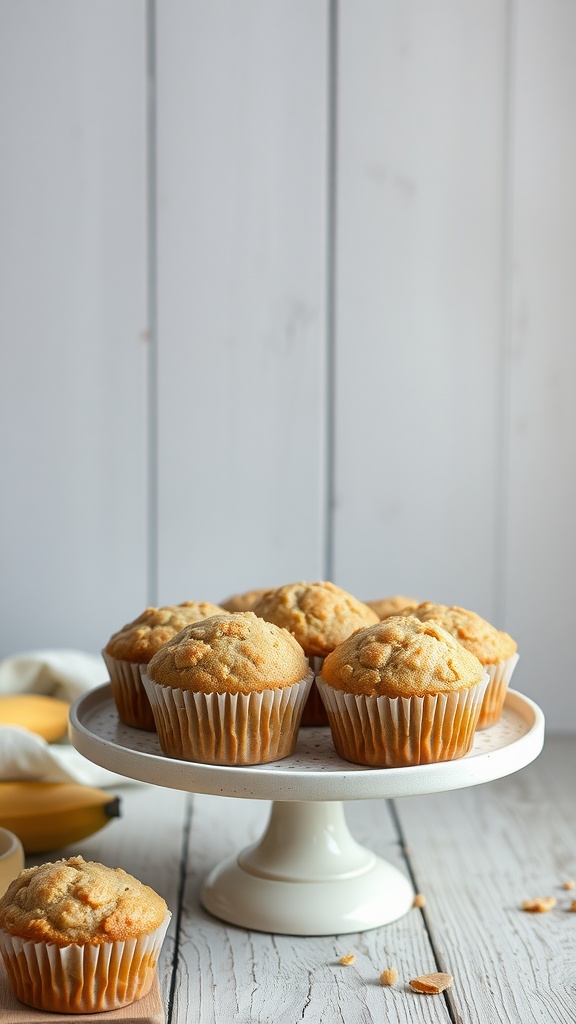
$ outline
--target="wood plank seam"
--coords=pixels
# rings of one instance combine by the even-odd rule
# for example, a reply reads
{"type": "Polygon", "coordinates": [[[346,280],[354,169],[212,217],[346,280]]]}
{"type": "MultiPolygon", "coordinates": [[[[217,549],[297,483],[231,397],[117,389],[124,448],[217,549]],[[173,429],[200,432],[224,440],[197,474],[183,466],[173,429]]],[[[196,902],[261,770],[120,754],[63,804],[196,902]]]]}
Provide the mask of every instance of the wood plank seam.
{"type": "Polygon", "coordinates": [[[193,794],[187,794],[185,815],[183,826],[176,916],[174,943],[174,947],[172,956],[170,984],[168,993],[166,1011],[166,1024],[172,1024],[180,951],[180,940],[185,890],[187,881],[187,869],[193,813],[193,794]]]}
{"type": "Polygon", "coordinates": [[[334,524],[336,451],[335,447],[336,393],[336,286],[337,264],[338,148],[338,0],[330,0],[328,8],[327,43],[328,50],[327,63],[327,168],[326,251],[326,406],[325,414],[326,444],[326,480],[324,510],[324,578],[332,581],[334,570],[334,524]]]}
{"type": "MultiPolygon", "coordinates": [[[[396,830],[402,855],[411,881],[414,887],[415,892],[420,892],[416,871],[411,861],[409,848],[400,819],[399,813],[395,801],[390,799],[389,804],[392,821],[396,830]]],[[[451,973],[446,965],[435,936],[431,920],[425,906],[418,909],[422,917],[425,930],[427,935],[438,972],[445,973],[451,973]]],[[[456,1006],[452,989],[447,989],[442,993],[450,1019],[453,1024],[463,1024],[462,1018],[456,1006]]]]}

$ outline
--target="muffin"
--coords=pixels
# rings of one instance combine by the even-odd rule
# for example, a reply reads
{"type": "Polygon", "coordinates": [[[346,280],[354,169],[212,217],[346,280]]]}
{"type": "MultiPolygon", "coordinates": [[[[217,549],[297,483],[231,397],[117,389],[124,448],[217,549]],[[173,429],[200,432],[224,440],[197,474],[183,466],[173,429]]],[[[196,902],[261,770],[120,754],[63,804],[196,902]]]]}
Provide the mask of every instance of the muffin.
{"type": "Polygon", "coordinates": [[[345,760],[374,767],[400,767],[451,760],[464,756],[472,746],[477,721],[488,678],[479,660],[435,621],[422,622],[413,617],[393,616],[375,625],[358,631],[327,656],[317,683],[326,708],[336,750],[345,760]]]}
{"type": "MultiPolygon", "coordinates": [[[[255,614],[288,630],[301,645],[315,674],[320,671],[324,657],[356,630],[379,621],[377,613],[349,593],[329,581],[312,583],[300,582],[284,585],[263,595],[253,608],[255,614]]],[[[314,682],[302,716],[302,725],[328,725],[328,718],[314,682]]]]}
{"type": "Polygon", "coordinates": [[[415,599],[409,598],[399,595],[396,595],[366,602],[367,605],[375,611],[380,620],[416,607],[420,603],[415,599]]]}
{"type": "Polygon", "coordinates": [[[24,869],[10,885],[0,902],[0,947],[12,992],[21,1002],[40,1010],[78,1015],[116,1009],[143,997],[151,987],[161,946],[170,918],[166,903],[156,892],[119,868],[114,869],[77,857],[24,869]]]}
{"type": "Polygon", "coordinates": [[[401,613],[413,615],[421,621],[436,620],[468,650],[475,654],[488,672],[489,680],[479,717],[477,728],[481,729],[489,727],[499,720],[512,674],[518,661],[517,644],[508,634],[497,629],[476,613],[457,606],[447,606],[430,602],[423,602],[413,609],[401,613]]]}
{"type": "Polygon", "coordinates": [[[137,618],[112,635],[102,653],[109,671],[113,697],[121,720],[130,726],[155,732],[154,719],[146,693],[141,681],[141,671],[162,646],[188,624],[222,612],[222,608],[208,602],[187,601],[175,606],[149,607],[137,618]]]}
{"type": "Polygon", "coordinates": [[[226,611],[231,612],[249,611],[253,610],[255,604],[263,595],[267,593],[269,588],[257,588],[245,592],[232,595],[220,603],[220,607],[226,611]]]}
{"type": "Polygon", "coordinates": [[[142,677],[154,713],[160,744],[166,755],[184,760],[223,765],[246,765],[264,763],[286,757],[294,751],[301,714],[313,678],[302,648],[287,631],[259,618],[250,611],[214,616],[186,627],[153,657],[142,677]]]}

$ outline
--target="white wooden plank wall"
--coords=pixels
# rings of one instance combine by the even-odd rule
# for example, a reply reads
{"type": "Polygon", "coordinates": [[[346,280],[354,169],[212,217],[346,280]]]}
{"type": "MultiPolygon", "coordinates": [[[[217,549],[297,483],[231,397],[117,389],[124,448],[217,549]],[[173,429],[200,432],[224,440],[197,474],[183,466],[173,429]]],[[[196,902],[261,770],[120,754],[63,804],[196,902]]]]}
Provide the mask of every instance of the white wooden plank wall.
{"type": "Polygon", "coordinates": [[[145,29],[142,0],[86,0],[81,5],[68,0],[2,0],[0,7],[0,333],[2,357],[1,391],[0,612],[2,654],[45,647],[72,647],[98,651],[110,633],[109,625],[145,601],[147,568],[146,477],[146,174],[145,151],[145,29]]]}
{"type": "Polygon", "coordinates": [[[493,620],[495,586],[499,579],[496,514],[499,483],[499,378],[502,318],[504,180],[503,155],[506,112],[506,7],[499,2],[446,0],[441,3],[364,1],[342,5],[338,34],[338,190],[337,229],[335,575],[351,591],[371,598],[396,593],[473,608],[493,620]]]}
{"type": "Polygon", "coordinates": [[[151,602],[201,598],[217,600],[238,589],[327,575],[365,599],[397,591],[472,607],[516,635],[522,656],[514,683],[542,703],[550,728],[570,730],[576,718],[569,613],[574,572],[575,433],[576,107],[576,6],[566,0],[437,0],[243,0],[84,1],[0,0],[0,207],[2,391],[1,612],[0,655],[49,645],[98,650],[112,631],[151,602]]]}
{"type": "Polygon", "coordinates": [[[218,602],[232,591],[323,575],[325,406],[326,80],[326,5],[318,0],[251,0],[244,4],[222,0],[213,5],[170,0],[157,7],[158,137],[158,223],[159,593],[161,602],[202,594],[218,602]]]}

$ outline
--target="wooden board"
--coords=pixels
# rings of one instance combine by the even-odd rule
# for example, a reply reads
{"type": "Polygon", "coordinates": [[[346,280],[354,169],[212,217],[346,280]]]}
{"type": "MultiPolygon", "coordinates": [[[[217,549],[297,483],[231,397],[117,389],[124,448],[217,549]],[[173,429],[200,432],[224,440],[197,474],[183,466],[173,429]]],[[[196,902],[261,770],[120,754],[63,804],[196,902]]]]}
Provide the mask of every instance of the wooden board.
{"type": "Polygon", "coordinates": [[[141,999],[127,1006],[111,1011],[103,1011],[96,1014],[75,1014],[73,1018],[68,1014],[36,1010],[21,1003],[13,996],[10,990],[3,962],[0,958],[0,1011],[3,1024],[70,1024],[71,1020],[82,1022],[96,1021],[105,1024],[112,1024],[117,1021],[125,1021],[131,1024],[164,1024],[165,1017],[158,980],[155,980],[149,993],[141,999]]]}

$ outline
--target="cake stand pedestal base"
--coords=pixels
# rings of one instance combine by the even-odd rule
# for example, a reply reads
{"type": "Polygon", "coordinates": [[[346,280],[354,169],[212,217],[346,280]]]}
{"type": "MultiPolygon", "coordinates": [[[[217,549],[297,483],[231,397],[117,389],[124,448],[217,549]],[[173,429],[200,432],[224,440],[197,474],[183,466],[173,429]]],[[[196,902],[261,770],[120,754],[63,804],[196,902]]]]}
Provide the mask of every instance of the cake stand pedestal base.
{"type": "Polygon", "coordinates": [[[230,923],[250,929],[272,933],[305,936],[341,934],[364,931],[389,923],[404,915],[412,907],[414,894],[411,884],[400,871],[354,840],[349,831],[341,802],[323,801],[289,802],[274,801],[266,832],[257,843],[221,863],[205,878],[200,901],[211,914],[230,923]]]}

